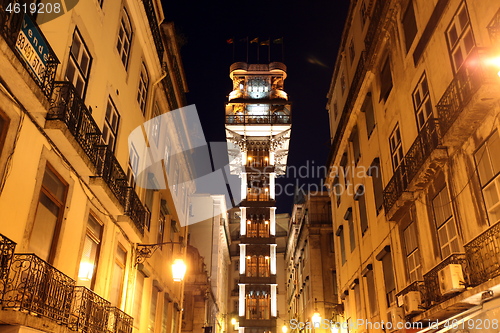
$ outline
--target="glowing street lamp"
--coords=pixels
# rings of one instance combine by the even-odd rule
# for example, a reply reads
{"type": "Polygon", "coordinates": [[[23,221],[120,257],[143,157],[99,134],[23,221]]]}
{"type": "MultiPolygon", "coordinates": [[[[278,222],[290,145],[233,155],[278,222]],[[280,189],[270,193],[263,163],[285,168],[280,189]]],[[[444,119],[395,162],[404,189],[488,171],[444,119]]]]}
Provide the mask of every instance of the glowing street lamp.
{"type": "Polygon", "coordinates": [[[175,259],[173,264],[172,265],[172,270],[173,280],[179,282],[183,280],[186,272],[186,265],[182,259],[175,259]]]}
{"type": "Polygon", "coordinates": [[[322,320],[320,313],[319,313],[316,308],[315,312],[312,317],[311,320],[315,328],[319,328],[321,323],[321,318],[322,320]]]}
{"type": "Polygon", "coordinates": [[[285,325],[283,325],[282,328],[282,333],[287,333],[288,329],[289,328],[285,325]]]}

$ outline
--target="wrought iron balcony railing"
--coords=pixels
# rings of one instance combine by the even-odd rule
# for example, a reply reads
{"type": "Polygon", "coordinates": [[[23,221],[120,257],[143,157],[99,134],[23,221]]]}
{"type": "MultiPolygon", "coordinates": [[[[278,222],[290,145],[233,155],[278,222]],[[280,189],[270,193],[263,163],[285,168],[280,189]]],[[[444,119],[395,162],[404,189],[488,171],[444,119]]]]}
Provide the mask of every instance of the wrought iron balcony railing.
{"type": "Polygon", "coordinates": [[[226,115],[226,124],[291,124],[291,115],[226,115]]]}
{"type": "Polygon", "coordinates": [[[50,108],[47,115],[47,120],[59,120],[65,123],[68,129],[89,158],[91,162],[94,166],[98,166],[101,162],[103,158],[103,151],[95,148],[102,144],[102,135],[100,130],[93,118],[89,109],[87,108],[70,82],[66,82],[56,81],[54,85],[53,93],[50,100],[50,108]]]}
{"type": "Polygon", "coordinates": [[[101,167],[97,172],[97,176],[102,178],[107,184],[113,193],[120,203],[125,209],[127,212],[128,198],[128,194],[129,190],[128,185],[127,175],[116,158],[113,151],[106,146],[99,147],[104,150],[104,159],[101,167]]]}
{"type": "Polygon", "coordinates": [[[85,287],[77,286],[74,290],[69,321],[68,326],[71,330],[89,333],[100,333],[105,332],[108,327],[108,322],[110,310],[110,302],[99,296],[85,287]]]}
{"type": "Polygon", "coordinates": [[[128,190],[126,211],[126,215],[128,215],[134,223],[138,230],[144,235],[144,230],[146,225],[148,224],[148,220],[150,217],[149,213],[142,203],[134,189],[131,187],[129,187],[128,190]]]}
{"type": "Polygon", "coordinates": [[[438,275],[439,271],[440,271],[450,264],[460,264],[462,267],[463,274],[465,281],[465,286],[470,286],[469,270],[469,266],[467,262],[465,253],[454,253],[445,259],[431,270],[424,275],[424,279],[426,291],[426,296],[425,298],[428,303],[428,306],[432,306],[440,303],[455,296],[455,294],[441,295],[440,284],[438,275]]]}
{"type": "Polygon", "coordinates": [[[119,202],[125,208],[125,214],[130,217],[140,232],[144,235],[144,227],[147,223],[149,216],[146,209],[134,191],[130,189],[127,179],[127,175],[116,158],[113,151],[109,147],[105,145],[101,132],[90,112],[83,102],[70,82],[55,82],[52,96],[50,100],[50,108],[46,118],[49,120],[59,120],[65,123],[68,129],[88,157],[90,161],[96,168],[96,177],[101,177],[106,183],[119,202]]]}
{"type": "Polygon", "coordinates": [[[498,222],[492,226],[464,246],[470,269],[470,281],[472,285],[478,285],[500,275],[500,222],[498,222]]]}
{"type": "Polygon", "coordinates": [[[109,310],[108,328],[107,331],[111,333],[131,333],[133,326],[133,317],[130,316],[116,307],[111,307],[109,310]]]}
{"type": "Polygon", "coordinates": [[[143,0],[145,11],[147,16],[153,39],[158,55],[160,63],[163,63],[163,58],[164,48],[156,16],[155,8],[153,4],[152,0],[143,0]]]}
{"type": "Polygon", "coordinates": [[[33,18],[27,14],[25,14],[21,11],[17,13],[13,11],[6,12],[7,6],[11,6],[16,2],[11,0],[0,0],[0,33],[21,63],[41,89],[46,97],[50,97],[59,61],[33,18]],[[29,39],[31,37],[36,38],[39,46],[44,44],[44,53],[42,56],[29,39]],[[23,30],[30,28],[30,33],[23,30]],[[31,33],[31,36],[26,35],[31,33]]]}
{"type": "Polygon", "coordinates": [[[420,169],[432,152],[437,148],[440,143],[440,138],[438,132],[439,124],[437,120],[431,117],[420,131],[417,137],[401,162],[398,168],[394,172],[393,176],[385,187],[383,196],[384,200],[384,206],[386,215],[389,211],[407,188],[410,183],[418,173],[420,169]]]}
{"type": "Polygon", "coordinates": [[[385,5],[389,5],[389,2],[384,0],[377,0],[375,3],[372,14],[369,15],[370,19],[370,23],[364,41],[366,50],[371,51],[372,44],[379,29],[384,7],[385,5]]]}
{"type": "Polygon", "coordinates": [[[493,18],[490,22],[487,27],[490,38],[494,46],[495,44],[499,46],[500,40],[500,8],[496,13],[493,18]]]}
{"type": "Polygon", "coordinates": [[[451,127],[471,100],[474,95],[489,78],[493,78],[495,73],[489,73],[482,62],[477,48],[469,56],[456,74],[441,98],[437,105],[438,114],[440,122],[440,131],[442,138],[446,134],[451,127]]]}
{"type": "Polygon", "coordinates": [[[68,324],[74,289],[75,281],[46,262],[34,254],[14,254],[6,285],[4,291],[2,303],[2,309],[13,309],[25,311],[49,318],[57,323],[68,324]]]}

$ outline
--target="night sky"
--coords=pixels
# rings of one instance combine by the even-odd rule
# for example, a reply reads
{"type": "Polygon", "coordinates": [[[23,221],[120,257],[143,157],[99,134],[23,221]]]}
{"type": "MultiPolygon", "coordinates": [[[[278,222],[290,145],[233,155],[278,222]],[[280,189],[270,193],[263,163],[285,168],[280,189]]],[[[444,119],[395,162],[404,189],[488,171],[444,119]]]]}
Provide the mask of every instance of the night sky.
{"type": "MultiPolygon", "coordinates": [[[[184,43],[180,50],[189,88],[187,103],[196,105],[207,142],[225,142],[224,119],[224,104],[232,87],[229,77],[229,66],[236,60],[245,61],[246,53],[246,36],[251,40],[258,37],[260,41],[271,39],[272,60],[281,61],[281,44],[272,44],[272,40],[283,37],[284,43],[284,62],[288,67],[285,89],[292,103],[292,132],[288,163],[296,168],[303,166],[299,184],[319,183],[321,179],[311,173],[311,167],[306,171],[305,166],[325,166],[329,150],[329,137],[328,114],[326,110],[326,95],[328,91],[349,2],[348,0],[312,1],[170,1],[162,0],[167,21],[173,21],[184,43]],[[235,46],[226,42],[231,38],[235,41],[235,46]],[[233,58],[233,46],[235,50],[236,58],[233,58]]],[[[277,198],[278,213],[291,212],[293,200],[291,195],[283,194],[277,198]]],[[[278,186],[292,192],[292,184],[296,184],[293,171],[289,175],[278,180],[278,186]]],[[[268,63],[268,46],[259,46],[259,63],[268,63]]],[[[257,44],[249,44],[249,63],[257,60],[257,44]]]]}

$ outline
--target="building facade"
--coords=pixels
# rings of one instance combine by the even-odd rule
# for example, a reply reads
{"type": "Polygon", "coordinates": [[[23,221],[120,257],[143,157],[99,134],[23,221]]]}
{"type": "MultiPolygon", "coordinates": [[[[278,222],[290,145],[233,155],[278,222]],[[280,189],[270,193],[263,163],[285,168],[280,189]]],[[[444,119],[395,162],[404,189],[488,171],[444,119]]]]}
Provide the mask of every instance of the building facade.
{"type": "MultiPolygon", "coordinates": [[[[331,203],[327,192],[301,194],[296,196],[290,220],[285,258],[287,273],[286,280],[287,300],[287,314],[286,325],[291,332],[299,332],[306,327],[298,323],[312,323],[312,316],[317,312],[323,319],[336,321],[341,310],[337,302],[336,276],[332,221],[331,203]]],[[[314,327],[317,332],[326,332],[324,327],[314,327]]]]}
{"type": "MultiPolygon", "coordinates": [[[[226,199],[224,195],[194,194],[190,197],[191,211],[190,218],[193,222],[189,228],[189,244],[196,248],[203,259],[203,263],[205,267],[205,271],[208,281],[208,286],[205,299],[206,310],[203,314],[198,311],[198,315],[203,315],[203,325],[192,329],[194,330],[204,326],[207,332],[220,333],[228,331],[228,321],[230,309],[228,303],[229,276],[231,267],[229,222],[226,204],[226,199]]],[[[188,308],[187,302],[185,303],[184,309],[188,308]]]]}
{"type": "Polygon", "coordinates": [[[284,64],[276,62],[265,64],[250,64],[239,62],[231,65],[230,75],[233,85],[226,107],[226,132],[231,174],[239,175],[241,179],[241,201],[238,211],[234,212],[232,218],[239,220],[238,265],[238,316],[235,320],[240,333],[276,332],[278,312],[277,255],[277,229],[275,195],[275,177],[284,173],[286,164],[291,125],[290,103],[283,89],[283,82],[286,77],[286,68],[284,64]]]}
{"type": "Polygon", "coordinates": [[[183,283],[173,281],[171,264],[185,256],[187,233],[187,197],[195,189],[181,185],[171,191],[163,186],[170,179],[188,179],[190,170],[181,167],[182,161],[170,162],[168,151],[178,141],[164,142],[166,131],[172,131],[174,140],[181,140],[185,133],[179,133],[176,128],[154,127],[147,138],[150,146],[164,151],[164,171],[161,175],[136,172],[147,159],[128,142],[129,133],[147,121],[184,105],[184,94],[187,90],[174,27],[164,21],[160,1],[80,1],[72,9],[63,4],[51,8],[52,14],[25,15],[12,1],[0,1],[0,234],[0,295],[1,299],[0,332],[179,332],[183,297],[183,283]],[[171,242],[170,246],[152,247],[142,245],[171,242]]]}
{"type": "Polygon", "coordinates": [[[500,81],[494,59],[499,57],[500,6],[494,2],[450,0],[428,1],[418,0],[390,1],[358,0],[351,3],[328,97],[332,146],[330,154],[328,180],[331,195],[339,294],[345,310],[342,322],[354,323],[358,320],[380,324],[376,326],[356,326],[351,329],[361,332],[400,331],[405,322],[420,323],[423,328],[438,320],[441,324],[435,329],[479,331],[478,325],[466,326],[473,321],[497,325],[500,311],[499,291],[500,275],[497,244],[499,238],[497,181],[499,171],[495,157],[500,153],[498,126],[500,81]],[[465,321],[465,327],[445,327],[447,318],[452,322],[465,321]]]}

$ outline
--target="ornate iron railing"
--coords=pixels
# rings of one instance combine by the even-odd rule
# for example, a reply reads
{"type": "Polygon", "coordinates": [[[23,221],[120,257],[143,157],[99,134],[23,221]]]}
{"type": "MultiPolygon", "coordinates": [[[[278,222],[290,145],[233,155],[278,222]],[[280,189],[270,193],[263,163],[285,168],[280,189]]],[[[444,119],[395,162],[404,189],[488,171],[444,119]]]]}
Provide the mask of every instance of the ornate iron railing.
{"type": "Polygon", "coordinates": [[[111,307],[109,310],[108,328],[108,332],[117,333],[131,333],[133,325],[133,317],[130,316],[116,307],[111,307]]]}
{"type": "Polygon", "coordinates": [[[126,215],[128,215],[134,223],[138,230],[144,235],[144,229],[146,225],[150,222],[148,220],[150,217],[149,213],[142,203],[134,189],[130,187],[127,189],[128,195],[127,193],[127,198],[126,215]]]}
{"type": "Polygon", "coordinates": [[[369,17],[370,17],[370,22],[364,41],[366,50],[370,51],[376,34],[379,29],[379,27],[382,16],[384,6],[390,2],[383,0],[376,0],[372,13],[369,17]]]}
{"type": "Polygon", "coordinates": [[[470,285],[469,271],[469,267],[467,262],[465,253],[456,253],[449,256],[424,275],[424,281],[426,289],[426,297],[427,305],[430,306],[438,304],[456,295],[453,294],[445,295],[441,295],[439,284],[438,272],[450,264],[460,264],[462,268],[466,286],[470,285]]]}
{"type": "Polygon", "coordinates": [[[468,243],[464,246],[468,262],[470,266],[470,281],[472,285],[478,285],[500,275],[500,222],[495,224],[468,243]]]}
{"type": "Polygon", "coordinates": [[[430,155],[440,144],[440,137],[438,132],[439,124],[437,120],[431,117],[427,121],[417,136],[417,137],[394,173],[392,177],[384,189],[384,193],[383,195],[385,212],[387,213],[394,205],[413,179],[418,173],[420,169],[430,155]]]}
{"type": "Polygon", "coordinates": [[[110,309],[110,302],[99,296],[85,287],[77,286],[74,290],[70,316],[68,326],[71,330],[76,331],[90,333],[102,333],[107,329],[110,309]]]}
{"type": "Polygon", "coordinates": [[[11,6],[18,1],[8,0],[0,0],[0,34],[5,40],[21,63],[30,74],[33,79],[41,89],[46,97],[50,97],[59,61],[33,18],[21,11],[18,14],[13,11],[7,12],[7,6],[11,6]],[[29,25],[33,25],[36,32],[47,46],[47,50],[46,59],[37,59],[37,57],[31,56],[27,59],[28,55],[36,53],[33,47],[30,47],[30,42],[25,40],[24,33],[20,33],[25,20],[31,21],[29,25]],[[20,50],[26,48],[26,52],[20,50]]]}
{"type": "Polygon", "coordinates": [[[8,280],[8,276],[16,245],[13,241],[1,234],[0,235],[0,300],[1,300],[3,292],[8,280]]]}
{"type": "Polygon", "coordinates": [[[287,115],[245,115],[226,115],[226,123],[229,124],[291,124],[291,116],[287,115]]]}
{"type": "Polygon", "coordinates": [[[494,44],[498,45],[499,42],[500,44],[500,9],[499,9],[494,16],[490,22],[487,27],[490,38],[494,44]]]}
{"type": "Polygon", "coordinates": [[[102,142],[102,135],[100,130],[89,111],[70,82],[55,82],[53,92],[50,101],[50,108],[47,115],[47,120],[59,120],[64,122],[71,133],[89,158],[93,165],[98,166],[103,158],[103,150],[97,148],[102,142]]]}
{"type": "Polygon", "coordinates": [[[75,281],[46,262],[34,254],[14,254],[9,274],[5,288],[2,303],[2,309],[13,309],[35,313],[41,316],[49,318],[59,323],[66,324],[68,323],[74,289],[75,281]]]}
{"type": "Polygon", "coordinates": [[[489,76],[481,61],[477,61],[481,58],[476,50],[469,56],[455,76],[437,104],[437,108],[440,121],[440,128],[441,136],[445,135],[474,95],[485,82],[489,76]]]}
{"type": "Polygon", "coordinates": [[[105,153],[102,168],[98,169],[97,176],[102,178],[107,184],[115,196],[123,207],[127,210],[128,188],[128,184],[127,175],[116,158],[113,151],[106,146],[105,153]]]}
{"type": "Polygon", "coordinates": [[[158,55],[160,63],[163,63],[163,58],[164,48],[159,28],[155,10],[152,0],[143,0],[143,2],[151,31],[153,39],[158,55]]]}

